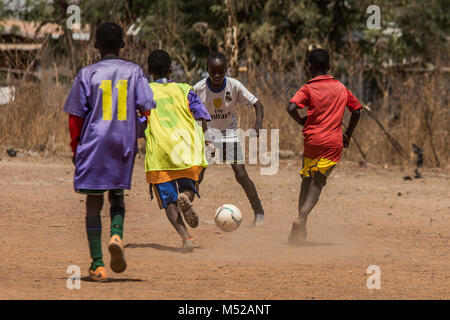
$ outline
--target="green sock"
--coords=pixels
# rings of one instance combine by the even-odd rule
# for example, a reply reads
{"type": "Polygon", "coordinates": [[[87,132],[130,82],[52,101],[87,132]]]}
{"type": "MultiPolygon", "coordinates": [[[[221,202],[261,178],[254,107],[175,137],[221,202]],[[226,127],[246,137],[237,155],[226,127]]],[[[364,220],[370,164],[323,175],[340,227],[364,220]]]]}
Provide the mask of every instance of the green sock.
{"type": "Polygon", "coordinates": [[[114,215],[110,215],[112,216],[111,221],[110,235],[112,236],[114,235],[118,235],[122,240],[123,235],[123,231],[124,217],[120,214],[116,214],[114,215]]]}
{"type": "Polygon", "coordinates": [[[86,224],[87,236],[89,244],[90,254],[92,261],[91,266],[93,270],[100,266],[104,266],[102,258],[102,253],[101,232],[102,234],[101,217],[99,216],[86,216],[86,224]]]}

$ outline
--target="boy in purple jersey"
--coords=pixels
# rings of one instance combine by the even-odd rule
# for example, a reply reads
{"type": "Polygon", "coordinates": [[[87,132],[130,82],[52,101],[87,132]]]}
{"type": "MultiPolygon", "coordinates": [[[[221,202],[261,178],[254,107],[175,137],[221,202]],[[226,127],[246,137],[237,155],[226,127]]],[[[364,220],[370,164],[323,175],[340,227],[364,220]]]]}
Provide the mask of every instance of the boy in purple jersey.
{"type": "Polygon", "coordinates": [[[92,281],[102,281],[107,279],[106,272],[102,258],[101,232],[102,228],[100,213],[104,202],[103,193],[108,190],[108,198],[110,203],[111,235],[108,248],[111,254],[111,269],[115,272],[123,272],[126,268],[123,243],[122,243],[125,208],[124,204],[123,189],[130,189],[134,160],[137,153],[138,122],[136,110],[146,114],[156,106],[153,97],[153,93],[141,68],[133,63],[118,58],[120,49],[124,47],[123,32],[120,26],[114,23],[103,23],[96,30],[95,48],[99,50],[102,58],[99,62],[82,68],[76,77],[63,109],[69,114],[69,128],[71,135],[71,144],[74,155],[73,161],[75,166],[74,185],[76,192],[86,194],[86,227],[92,261],[89,272],[92,281]]]}

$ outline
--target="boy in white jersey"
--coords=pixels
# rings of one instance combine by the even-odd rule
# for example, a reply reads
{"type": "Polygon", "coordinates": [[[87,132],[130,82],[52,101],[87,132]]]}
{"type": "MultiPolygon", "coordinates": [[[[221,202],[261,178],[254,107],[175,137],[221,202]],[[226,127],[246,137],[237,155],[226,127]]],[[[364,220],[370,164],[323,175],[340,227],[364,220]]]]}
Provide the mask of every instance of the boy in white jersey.
{"type": "MultiPolygon", "coordinates": [[[[256,114],[256,123],[254,127],[259,137],[259,131],[262,127],[263,115],[263,106],[259,100],[242,85],[238,80],[225,76],[227,69],[226,57],[222,53],[214,52],[209,55],[207,59],[207,69],[209,76],[194,85],[194,90],[209,112],[212,120],[208,124],[208,130],[204,140],[212,139],[212,134],[208,136],[208,132],[215,131],[213,144],[215,148],[219,150],[223,162],[230,163],[234,172],[236,180],[243,188],[251,204],[255,217],[253,222],[253,226],[258,226],[263,224],[264,220],[264,212],[254,184],[247,174],[244,163],[244,155],[237,134],[237,120],[235,112],[236,105],[240,104],[254,107],[256,114]]],[[[199,181],[200,183],[203,179],[204,169],[199,181]]]]}

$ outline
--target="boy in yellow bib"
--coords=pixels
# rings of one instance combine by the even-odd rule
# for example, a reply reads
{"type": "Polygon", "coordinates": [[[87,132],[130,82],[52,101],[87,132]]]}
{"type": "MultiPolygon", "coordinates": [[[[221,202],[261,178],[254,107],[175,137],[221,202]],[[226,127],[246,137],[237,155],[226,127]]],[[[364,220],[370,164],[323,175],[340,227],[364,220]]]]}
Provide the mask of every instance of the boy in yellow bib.
{"type": "Polygon", "coordinates": [[[206,127],[206,122],[211,120],[210,115],[189,84],[179,83],[168,80],[172,71],[171,66],[171,59],[168,53],[163,50],[156,50],[150,53],[148,60],[148,70],[155,81],[149,84],[153,91],[156,108],[148,117],[148,125],[145,131],[146,144],[145,167],[147,181],[150,185],[150,192],[153,199],[153,191],[157,198],[160,208],[165,209],[168,219],[182,238],[183,242],[182,251],[191,252],[194,247],[194,242],[183,221],[180,210],[189,226],[193,228],[198,227],[199,219],[195,210],[192,205],[195,195],[199,196],[198,187],[199,175],[204,167],[208,167],[205,155],[205,144],[203,132],[206,127]],[[202,126],[197,125],[197,120],[202,121],[202,126]]]}

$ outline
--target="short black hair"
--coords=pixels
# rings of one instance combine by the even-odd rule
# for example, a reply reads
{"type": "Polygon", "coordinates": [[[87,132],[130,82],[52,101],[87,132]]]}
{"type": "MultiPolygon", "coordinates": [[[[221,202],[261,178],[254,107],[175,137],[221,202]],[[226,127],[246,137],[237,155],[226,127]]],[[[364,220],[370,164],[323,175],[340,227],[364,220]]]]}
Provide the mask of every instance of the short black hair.
{"type": "Polygon", "coordinates": [[[215,59],[219,59],[223,61],[225,66],[227,65],[227,60],[225,55],[219,52],[213,52],[209,54],[207,58],[207,68],[210,60],[215,59]]]}
{"type": "Polygon", "coordinates": [[[111,22],[107,22],[99,25],[96,30],[96,40],[101,48],[107,50],[116,50],[121,48],[123,41],[123,30],[118,24],[111,22]]]}
{"type": "Polygon", "coordinates": [[[163,76],[169,73],[171,67],[171,63],[172,63],[170,55],[165,51],[160,49],[158,49],[153,51],[149,54],[148,61],[148,68],[150,72],[155,74],[158,75],[163,76]]]}
{"type": "Polygon", "coordinates": [[[328,52],[324,49],[320,48],[316,48],[309,52],[307,61],[313,68],[319,71],[326,71],[329,69],[330,65],[330,57],[328,52]]]}

